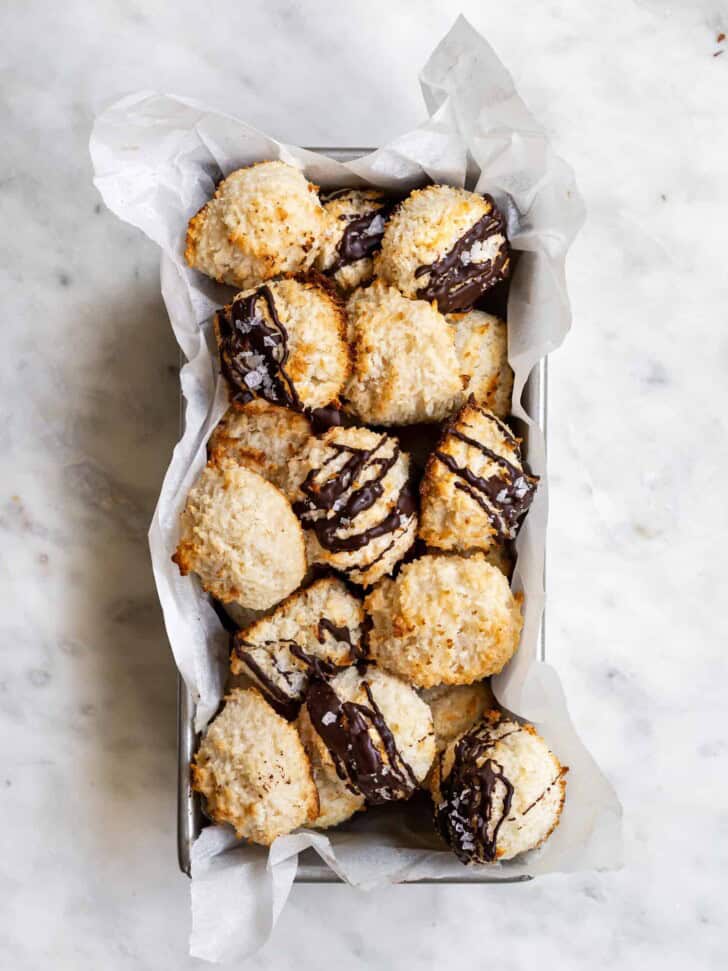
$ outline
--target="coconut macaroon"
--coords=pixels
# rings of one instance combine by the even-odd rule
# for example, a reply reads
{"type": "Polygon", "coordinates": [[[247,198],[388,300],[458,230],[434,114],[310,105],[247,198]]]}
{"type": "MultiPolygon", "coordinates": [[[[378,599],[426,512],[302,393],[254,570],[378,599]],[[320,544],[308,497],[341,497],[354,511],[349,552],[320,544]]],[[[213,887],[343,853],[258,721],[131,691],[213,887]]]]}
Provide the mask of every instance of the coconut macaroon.
{"type": "Polygon", "coordinates": [[[431,711],[414,690],[402,681],[371,666],[365,673],[351,667],[329,682],[315,680],[309,689],[304,710],[313,730],[310,741],[319,749],[319,764],[330,766],[353,793],[361,796],[371,805],[409,798],[427,773],[436,753],[431,711]]]}
{"type": "Polygon", "coordinates": [[[352,581],[366,586],[390,572],[413,543],[417,527],[416,506],[409,487],[409,456],[401,451],[397,438],[360,427],[334,427],[318,438],[312,438],[293,464],[291,474],[299,484],[292,506],[307,534],[307,549],[310,562],[326,564],[346,574],[352,581]]]}
{"type": "Polygon", "coordinates": [[[344,290],[351,290],[371,280],[373,273],[373,256],[380,248],[386,220],[391,209],[391,204],[384,193],[377,189],[341,189],[328,194],[323,200],[325,227],[319,245],[315,266],[332,277],[338,286],[344,290]]]}
{"type": "Polygon", "coordinates": [[[464,863],[488,863],[509,859],[541,845],[558,824],[565,798],[567,769],[562,766],[532,725],[518,723],[500,712],[492,710],[480,723],[449,745],[436,761],[432,775],[432,787],[436,826],[445,840],[464,863]]]}
{"type": "Polygon", "coordinates": [[[452,327],[461,374],[465,382],[463,393],[463,402],[472,396],[478,404],[484,406],[499,417],[504,418],[510,413],[513,387],[513,372],[508,362],[507,327],[504,321],[493,315],[473,309],[468,313],[448,315],[446,319],[452,327]]]}
{"type": "Polygon", "coordinates": [[[371,656],[383,668],[422,688],[443,684],[469,684],[499,672],[512,657],[518,646],[523,621],[518,599],[512,594],[505,576],[481,554],[470,556],[426,555],[403,566],[396,579],[383,579],[365,599],[365,609],[371,621],[368,643],[371,656]]]}
{"type": "Polygon", "coordinates": [[[215,317],[215,330],[223,373],[241,401],[259,398],[297,410],[322,408],[336,401],[349,375],[349,351],[345,340],[343,310],[330,284],[321,278],[308,280],[284,279],[237,294],[231,305],[218,312],[215,317]]]}
{"type": "Polygon", "coordinates": [[[326,829],[337,825],[349,819],[357,812],[366,808],[366,800],[360,793],[352,791],[346,776],[343,780],[337,773],[336,765],[328,749],[314,728],[305,706],[301,710],[295,724],[312,766],[314,781],[318,792],[319,812],[310,825],[318,829],[326,829]]]}
{"type": "Polygon", "coordinates": [[[197,574],[203,587],[223,603],[235,602],[246,608],[261,610],[273,606],[297,588],[307,571],[303,532],[287,498],[274,486],[249,468],[227,465],[220,467],[208,462],[189,494],[181,517],[180,540],[173,558],[183,575],[193,572],[197,574]]]}
{"type": "Polygon", "coordinates": [[[521,520],[530,506],[539,480],[525,471],[522,464],[519,441],[508,427],[493,414],[475,404],[472,398],[446,427],[438,445],[428,460],[421,486],[421,518],[419,536],[429,546],[445,550],[488,549],[515,537],[521,520]]]}
{"type": "Polygon", "coordinates": [[[420,691],[420,696],[428,705],[432,713],[436,747],[438,753],[478,722],[493,703],[493,696],[487,683],[483,681],[468,685],[440,685],[420,691]]]}
{"type": "Polygon", "coordinates": [[[444,185],[432,185],[411,193],[393,212],[386,226],[376,267],[378,275],[399,289],[405,296],[436,302],[442,313],[468,308],[491,287],[509,276],[510,253],[504,220],[491,197],[444,185]]]}
{"type": "Polygon", "coordinates": [[[355,292],[347,303],[349,337],[352,348],[352,377],[345,391],[346,408],[363,422],[385,425],[440,421],[454,411],[462,395],[463,387],[453,333],[445,318],[429,303],[419,300],[407,300],[396,289],[376,280],[371,286],[355,292]]]}
{"type": "Polygon", "coordinates": [[[311,424],[303,414],[281,406],[273,405],[263,399],[254,399],[244,404],[234,402],[215,428],[208,443],[209,460],[218,465],[229,463],[244,466],[258,473],[287,494],[291,488],[289,467],[293,457],[302,447],[311,435],[311,424]]]}
{"type": "Polygon", "coordinates": [[[282,603],[268,616],[235,635],[231,657],[231,670],[234,675],[246,674],[255,682],[271,704],[286,717],[294,717],[304,697],[312,677],[331,679],[341,670],[366,656],[362,640],[363,610],[360,602],[337,578],[324,578],[295,593],[282,603]]]}
{"type": "Polygon", "coordinates": [[[233,825],[238,836],[266,846],[318,815],[318,799],[311,766],[296,729],[276,713],[255,689],[236,689],[227,697],[224,708],[208,728],[191,767],[192,787],[206,798],[207,813],[214,821],[233,825]]]}
{"type": "Polygon", "coordinates": [[[185,258],[190,266],[221,282],[242,288],[248,288],[280,274],[293,274],[307,271],[314,262],[317,241],[324,227],[325,217],[315,186],[296,168],[281,161],[266,161],[233,172],[219,184],[213,197],[188,223],[185,258]]]}

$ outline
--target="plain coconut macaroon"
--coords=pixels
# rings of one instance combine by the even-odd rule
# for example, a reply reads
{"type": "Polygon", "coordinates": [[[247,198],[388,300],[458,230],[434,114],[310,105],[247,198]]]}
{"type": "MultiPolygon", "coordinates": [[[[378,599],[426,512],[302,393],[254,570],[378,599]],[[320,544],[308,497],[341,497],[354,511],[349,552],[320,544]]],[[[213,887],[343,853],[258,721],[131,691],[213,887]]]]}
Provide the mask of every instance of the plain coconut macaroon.
{"type": "Polygon", "coordinates": [[[479,553],[468,557],[427,554],[404,565],[395,579],[385,578],[378,583],[365,599],[364,605],[371,622],[368,640],[370,655],[384,669],[423,689],[443,684],[469,684],[500,672],[516,651],[523,622],[518,598],[512,594],[506,577],[479,553]]]}
{"type": "Polygon", "coordinates": [[[448,745],[435,761],[432,776],[432,790],[436,825],[441,835],[462,862],[486,864],[509,859],[540,846],[558,825],[566,794],[566,768],[562,766],[532,725],[519,723],[498,711],[490,711],[482,721],[448,745]]]}
{"type": "Polygon", "coordinates": [[[367,656],[363,642],[363,610],[360,600],[351,593],[339,578],[327,577],[316,581],[304,590],[297,591],[276,607],[274,612],[235,634],[231,656],[231,672],[235,675],[246,674],[255,682],[269,702],[286,717],[294,717],[304,698],[312,677],[332,679],[340,670],[367,656]]]}
{"type": "Polygon", "coordinates": [[[446,319],[452,327],[461,374],[465,383],[462,398],[463,403],[471,396],[479,404],[503,419],[510,413],[513,388],[513,372],[508,362],[507,323],[495,316],[476,309],[465,313],[448,315],[446,319]]]}
{"type": "Polygon", "coordinates": [[[493,695],[487,682],[481,681],[466,685],[440,685],[420,691],[420,697],[429,705],[432,714],[437,753],[441,752],[454,740],[471,728],[493,704],[493,695]]]}
{"type": "Polygon", "coordinates": [[[347,291],[370,281],[373,275],[373,255],[378,251],[391,205],[384,193],[377,189],[341,189],[328,194],[323,200],[325,227],[320,241],[315,264],[316,268],[332,277],[340,288],[347,291]]]}
{"type": "Polygon", "coordinates": [[[245,466],[261,475],[288,495],[292,488],[289,472],[292,459],[308,440],[312,432],[310,422],[305,415],[282,406],[273,405],[263,399],[255,399],[244,404],[233,402],[213,431],[208,444],[208,454],[211,461],[218,465],[231,464],[245,466]]]}
{"type": "MultiPolygon", "coordinates": [[[[302,714],[310,723],[311,733],[306,735],[308,745],[318,750],[311,760],[322,766],[330,780],[333,772],[355,794],[361,795],[370,806],[410,798],[430,769],[435,753],[435,741],[430,710],[413,689],[401,680],[372,666],[362,671],[352,666],[330,681],[316,681],[310,686],[302,714]]],[[[328,808],[324,802],[320,809],[326,814],[328,808]]]]}
{"type": "Polygon", "coordinates": [[[300,170],[284,162],[275,160],[257,163],[234,171],[220,182],[213,197],[188,223],[185,257],[188,264],[218,281],[242,288],[248,288],[281,274],[293,274],[305,272],[312,267],[318,242],[325,224],[324,212],[317,194],[317,187],[307,180],[300,170]]]}
{"type": "Polygon", "coordinates": [[[298,587],[304,576],[307,564],[302,530],[287,498],[272,484],[246,467],[208,463],[188,495],[180,520],[180,539],[173,558],[183,575],[193,572],[199,577],[202,587],[223,603],[235,602],[245,609],[264,610],[276,604],[298,587]]]}
{"type": "Polygon", "coordinates": [[[343,309],[329,281],[317,279],[283,279],[237,294],[232,303],[215,315],[215,330],[223,373],[236,396],[243,401],[259,398],[300,411],[324,408],[337,400],[347,381],[350,370],[349,350],[346,341],[343,309]]]}
{"type": "Polygon", "coordinates": [[[333,427],[320,437],[312,438],[292,464],[291,474],[299,485],[292,505],[306,533],[309,562],[327,565],[343,573],[354,582],[367,586],[391,571],[413,544],[417,528],[416,505],[409,486],[409,456],[401,450],[397,439],[386,434],[359,427],[333,427]]]}
{"type": "Polygon", "coordinates": [[[510,252],[504,220],[491,197],[444,185],[432,185],[412,192],[396,209],[387,222],[376,266],[377,274],[410,298],[436,302],[441,313],[448,313],[469,308],[490,288],[508,277],[510,268],[510,252]]]}
{"type": "Polygon", "coordinates": [[[523,468],[519,441],[507,425],[471,399],[445,428],[439,443],[429,457],[420,487],[421,513],[419,536],[430,548],[463,551],[475,549],[486,550],[515,538],[520,524],[531,505],[539,480],[523,468]]]}
{"type": "Polygon", "coordinates": [[[268,846],[277,838],[316,818],[318,814],[318,798],[310,762],[295,727],[278,715],[255,689],[235,689],[225,700],[225,706],[208,728],[191,766],[192,788],[204,796],[208,813],[215,822],[232,824],[238,837],[268,846]]]}
{"type": "Polygon", "coordinates": [[[381,425],[402,425],[440,421],[455,411],[464,391],[452,328],[433,305],[425,301],[406,299],[398,290],[377,280],[371,286],[355,291],[347,303],[349,338],[352,348],[352,375],[344,394],[346,409],[365,423],[381,425]]]}

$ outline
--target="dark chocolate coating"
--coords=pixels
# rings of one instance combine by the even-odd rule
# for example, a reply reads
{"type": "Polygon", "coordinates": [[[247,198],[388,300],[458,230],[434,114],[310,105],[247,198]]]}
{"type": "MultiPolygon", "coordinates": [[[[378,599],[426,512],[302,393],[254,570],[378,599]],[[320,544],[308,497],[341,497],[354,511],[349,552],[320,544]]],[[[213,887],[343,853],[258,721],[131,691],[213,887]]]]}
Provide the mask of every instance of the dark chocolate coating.
{"type": "Polygon", "coordinates": [[[492,206],[492,211],[484,215],[465,233],[459,238],[449,252],[433,264],[420,266],[415,272],[415,278],[429,273],[428,283],[415,292],[418,298],[437,302],[440,313],[446,313],[469,309],[487,290],[508,277],[510,266],[510,249],[506,236],[506,229],[503,217],[490,196],[484,194],[483,199],[492,206]],[[463,263],[461,257],[471,249],[475,243],[484,241],[494,235],[502,235],[504,240],[495,257],[489,261],[463,263]]]}
{"type": "Polygon", "coordinates": [[[371,225],[377,217],[381,217],[385,220],[391,210],[391,206],[385,205],[363,215],[351,217],[342,216],[341,219],[346,219],[347,223],[341,238],[336,248],[337,252],[337,259],[327,272],[334,274],[343,267],[359,261],[365,257],[370,256],[380,248],[384,231],[384,226],[379,232],[371,232],[371,225]]]}
{"type": "Polygon", "coordinates": [[[452,768],[448,776],[440,782],[441,799],[435,810],[435,824],[443,838],[463,862],[489,863],[496,860],[498,833],[511,808],[514,786],[504,773],[502,765],[488,755],[500,739],[521,730],[519,726],[499,736],[493,734],[493,726],[486,719],[468,732],[456,743],[452,768]]]}
{"type": "Polygon", "coordinates": [[[274,404],[286,406],[299,411],[303,408],[295,387],[285,368],[289,355],[287,330],[279,318],[272,292],[268,286],[262,285],[247,297],[236,297],[231,306],[218,312],[217,320],[218,324],[220,356],[223,373],[236,392],[236,397],[244,403],[258,396],[274,404]],[[261,299],[265,302],[270,319],[270,326],[258,310],[258,303],[261,299]]]}
{"type": "Polygon", "coordinates": [[[366,658],[366,649],[361,642],[355,644],[352,640],[352,633],[348,627],[337,627],[328,618],[322,617],[318,623],[317,636],[320,643],[325,644],[327,631],[337,642],[343,642],[349,645],[349,655],[341,665],[307,652],[293,639],[269,641],[257,644],[246,641],[241,631],[234,639],[233,650],[237,657],[256,681],[265,697],[276,710],[285,717],[290,719],[295,717],[301,704],[305,698],[310,679],[327,680],[336,676],[345,667],[366,658]],[[291,672],[278,664],[279,651],[288,651],[300,664],[300,668],[306,675],[303,692],[297,693],[291,680],[291,672]],[[267,649],[277,675],[274,680],[257,663],[253,651],[267,649]]]}
{"type": "Polygon", "coordinates": [[[369,804],[375,805],[408,798],[417,789],[417,780],[411,768],[398,751],[394,737],[373,697],[369,684],[364,680],[363,685],[369,704],[365,705],[352,702],[342,702],[331,685],[323,681],[316,681],[311,684],[307,699],[307,709],[312,724],[328,749],[339,777],[354,792],[363,795],[369,804]],[[386,758],[381,753],[372,735],[378,736],[386,758]]]}

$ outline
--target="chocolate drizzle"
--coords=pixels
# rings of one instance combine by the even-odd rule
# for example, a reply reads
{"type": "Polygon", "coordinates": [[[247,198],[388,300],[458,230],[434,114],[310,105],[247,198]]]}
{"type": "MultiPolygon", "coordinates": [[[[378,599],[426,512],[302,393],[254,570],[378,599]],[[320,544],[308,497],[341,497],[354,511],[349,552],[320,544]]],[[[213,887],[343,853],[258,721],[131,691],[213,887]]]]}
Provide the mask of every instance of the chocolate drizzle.
{"type": "MultiPolygon", "coordinates": [[[[460,480],[454,487],[465,493],[484,510],[499,540],[513,539],[516,535],[520,521],[531,505],[539,480],[480,442],[451,426],[444,438],[453,437],[478,450],[497,467],[496,473],[486,478],[479,476],[466,466],[461,466],[453,456],[439,449],[433,454],[460,480]]],[[[496,422],[506,438],[516,448],[517,443],[511,432],[500,422],[496,422]]],[[[483,415],[492,420],[498,421],[486,411],[479,409],[483,415]]]]}
{"type": "Polygon", "coordinates": [[[325,643],[326,637],[326,632],[330,633],[334,640],[340,643],[345,641],[349,646],[349,657],[352,662],[366,658],[366,652],[361,641],[355,645],[351,639],[351,632],[348,627],[341,627],[337,626],[327,618],[322,618],[318,625],[317,636],[320,643],[325,643]]]}
{"type": "Polygon", "coordinates": [[[415,503],[408,486],[403,487],[394,505],[379,522],[359,532],[349,532],[357,516],[373,506],[384,494],[383,480],[400,456],[400,448],[395,444],[390,456],[378,454],[390,439],[385,433],[372,449],[364,449],[333,441],[327,443],[333,454],[320,468],[311,470],[300,487],[305,498],[296,502],[293,507],[304,528],[312,530],[321,546],[332,553],[353,552],[360,550],[374,540],[406,527],[415,510],[415,503]],[[327,468],[341,456],[345,457],[343,464],[327,476],[327,468]],[[375,472],[360,485],[354,485],[371,471],[375,472]]]}
{"type": "Polygon", "coordinates": [[[354,792],[361,794],[372,805],[408,798],[417,787],[417,780],[411,768],[398,751],[394,737],[373,697],[369,684],[362,681],[369,705],[342,702],[332,687],[324,681],[316,681],[311,684],[307,699],[307,710],[313,726],[327,747],[339,777],[354,792]],[[383,751],[376,744],[377,736],[383,751]]]}
{"type": "Polygon", "coordinates": [[[359,216],[340,216],[339,218],[348,222],[336,247],[337,257],[334,263],[329,269],[329,273],[336,273],[339,269],[372,255],[381,245],[386,219],[390,211],[390,206],[383,206],[359,216]]]}
{"type": "Polygon", "coordinates": [[[325,617],[318,622],[317,637],[320,644],[326,644],[326,631],[330,634],[337,643],[347,643],[350,652],[339,663],[306,651],[302,646],[292,639],[275,640],[253,643],[246,641],[239,635],[235,638],[233,649],[237,657],[247,668],[273,706],[287,718],[295,717],[300,704],[304,699],[310,679],[327,680],[337,675],[346,666],[366,657],[366,651],[361,643],[353,643],[350,628],[343,626],[339,628],[325,617]],[[272,671],[266,671],[255,654],[264,654],[269,661],[272,671]],[[286,654],[300,663],[291,662],[288,666],[282,665],[286,654]]]}
{"type": "Polygon", "coordinates": [[[509,735],[517,733],[519,728],[508,731],[499,736],[492,734],[492,726],[485,720],[462,737],[455,746],[453,766],[449,774],[440,784],[441,800],[436,809],[435,822],[440,833],[462,862],[494,862],[497,858],[497,843],[499,832],[511,809],[514,787],[504,773],[502,765],[489,755],[499,742],[509,735]]]}
{"type": "Polygon", "coordinates": [[[258,396],[276,405],[282,405],[300,411],[304,410],[293,382],[284,368],[289,356],[287,330],[279,318],[272,292],[268,286],[262,285],[248,296],[235,298],[230,308],[224,308],[217,315],[221,363],[224,375],[237,391],[237,399],[244,403],[258,396]],[[262,299],[267,307],[270,325],[259,310],[258,304],[262,299]]]}
{"type": "MultiPolygon", "coordinates": [[[[302,698],[298,696],[292,682],[293,671],[288,671],[280,667],[273,652],[266,652],[270,658],[275,671],[280,677],[279,681],[273,680],[257,661],[253,652],[257,649],[265,651],[265,645],[254,645],[237,638],[234,645],[234,652],[240,660],[248,669],[250,673],[271,705],[284,717],[290,719],[295,718],[302,698]],[[282,685],[286,685],[290,690],[286,691],[282,685]]],[[[266,642],[270,644],[279,642],[266,642]]]]}
{"type": "Polygon", "coordinates": [[[484,200],[492,206],[492,211],[484,215],[458,239],[447,254],[432,264],[420,266],[415,272],[416,279],[429,273],[428,283],[417,290],[417,297],[431,301],[436,301],[441,314],[469,308],[487,290],[508,276],[510,261],[510,250],[506,235],[505,221],[490,195],[483,195],[484,200]],[[477,261],[471,257],[471,251],[476,244],[484,242],[495,236],[502,236],[503,240],[493,258],[483,261],[477,261]]]}

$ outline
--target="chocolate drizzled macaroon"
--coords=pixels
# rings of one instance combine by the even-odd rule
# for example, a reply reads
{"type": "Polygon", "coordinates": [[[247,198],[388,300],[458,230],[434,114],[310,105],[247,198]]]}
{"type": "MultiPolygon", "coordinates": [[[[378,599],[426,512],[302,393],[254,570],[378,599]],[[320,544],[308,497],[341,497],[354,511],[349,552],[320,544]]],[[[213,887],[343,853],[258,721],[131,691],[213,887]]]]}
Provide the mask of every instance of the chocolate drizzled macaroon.
{"type": "Polygon", "coordinates": [[[442,836],[463,863],[490,863],[511,858],[541,845],[558,825],[565,797],[566,771],[533,726],[521,724],[496,711],[491,711],[481,722],[448,746],[436,760],[432,775],[432,786],[436,825],[442,836]]]}
{"type": "Polygon", "coordinates": [[[335,826],[351,818],[355,813],[366,809],[366,800],[360,793],[352,790],[345,772],[342,779],[337,773],[336,765],[325,744],[317,733],[304,704],[295,723],[311,764],[319,801],[319,814],[310,824],[314,828],[325,829],[335,826]]]}
{"type": "Polygon", "coordinates": [[[372,667],[363,672],[350,667],[330,682],[314,681],[310,687],[302,714],[313,730],[305,738],[317,748],[319,764],[327,768],[329,778],[334,772],[351,793],[362,796],[370,806],[409,798],[427,773],[436,751],[430,710],[414,690],[400,680],[372,667]]]}
{"type": "Polygon", "coordinates": [[[214,430],[208,444],[209,460],[217,465],[231,464],[244,466],[260,474],[286,494],[290,491],[289,467],[293,457],[307,441],[311,434],[311,424],[305,416],[288,408],[271,404],[263,399],[257,398],[244,404],[234,401],[214,430]]]}
{"type": "Polygon", "coordinates": [[[192,787],[205,797],[208,815],[217,822],[232,824],[238,837],[268,846],[276,838],[315,818],[318,813],[318,797],[313,778],[311,765],[295,728],[276,713],[255,689],[236,689],[227,696],[225,706],[208,728],[191,767],[192,787]]]}
{"type": "Polygon", "coordinates": [[[321,238],[315,265],[320,270],[332,277],[338,286],[344,290],[350,290],[371,280],[373,273],[373,255],[379,250],[387,218],[391,209],[391,205],[384,193],[376,189],[343,189],[328,194],[322,199],[325,216],[325,228],[321,238]]]}
{"type": "Polygon", "coordinates": [[[294,499],[293,507],[307,535],[309,562],[326,564],[347,575],[352,581],[367,586],[391,571],[413,543],[417,526],[416,505],[409,487],[409,457],[401,451],[397,439],[385,434],[358,427],[334,427],[320,437],[312,439],[293,464],[291,474],[300,485],[294,499]]]}
{"type": "Polygon", "coordinates": [[[538,479],[525,471],[522,464],[519,441],[507,426],[493,414],[475,404],[471,399],[444,430],[441,440],[429,459],[421,485],[422,510],[419,536],[429,546],[445,550],[466,551],[472,549],[488,550],[491,546],[515,538],[521,520],[532,502],[538,479]]]}
{"type": "Polygon", "coordinates": [[[440,421],[455,411],[462,397],[463,387],[452,329],[442,315],[429,303],[419,300],[407,300],[396,289],[376,280],[371,286],[356,291],[347,303],[349,338],[352,348],[352,377],[345,391],[346,409],[364,422],[381,425],[401,425],[440,421]]]}
{"type": "Polygon", "coordinates": [[[248,468],[208,463],[188,495],[180,521],[180,538],[173,560],[178,564],[181,574],[197,573],[203,588],[223,603],[235,602],[247,609],[262,610],[273,606],[298,587],[306,572],[306,557],[302,530],[288,500],[276,487],[248,468]]]}
{"type": "Polygon", "coordinates": [[[280,161],[268,161],[255,164],[232,173],[219,184],[213,197],[189,222],[185,254],[188,264],[218,281],[242,288],[248,288],[281,274],[294,274],[307,271],[313,265],[317,242],[323,230],[325,219],[316,188],[297,168],[280,161]]]}
{"type": "Polygon", "coordinates": [[[508,362],[507,329],[505,322],[494,316],[480,311],[474,310],[466,313],[448,315],[446,319],[452,327],[461,375],[465,382],[462,403],[472,396],[476,402],[503,419],[510,413],[513,384],[513,372],[508,362]]]}
{"type": "Polygon", "coordinates": [[[505,576],[480,553],[470,556],[426,555],[404,565],[395,579],[383,578],[366,598],[364,605],[371,621],[368,643],[371,656],[383,668],[418,687],[427,688],[442,684],[470,684],[500,671],[511,658],[518,646],[522,623],[519,599],[512,594],[505,576]]]}
{"type": "Polygon", "coordinates": [[[246,674],[255,682],[271,705],[286,717],[294,717],[305,696],[311,678],[332,679],[340,670],[367,656],[362,641],[363,610],[360,601],[349,592],[343,582],[335,578],[324,578],[295,593],[282,603],[268,616],[235,635],[231,660],[231,672],[235,675],[246,674]]]}
{"type": "Polygon", "coordinates": [[[436,302],[441,314],[471,307],[488,289],[508,277],[510,266],[510,253],[504,220],[491,197],[444,185],[434,185],[412,192],[397,208],[387,223],[376,268],[378,275],[395,286],[407,297],[436,302]]]}
{"type": "Polygon", "coordinates": [[[223,372],[237,400],[244,402],[258,398],[299,411],[320,409],[336,401],[349,375],[349,351],[345,340],[343,311],[330,284],[314,280],[284,279],[238,294],[231,305],[218,312],[215,317],[215,329],[223,372]]]}

